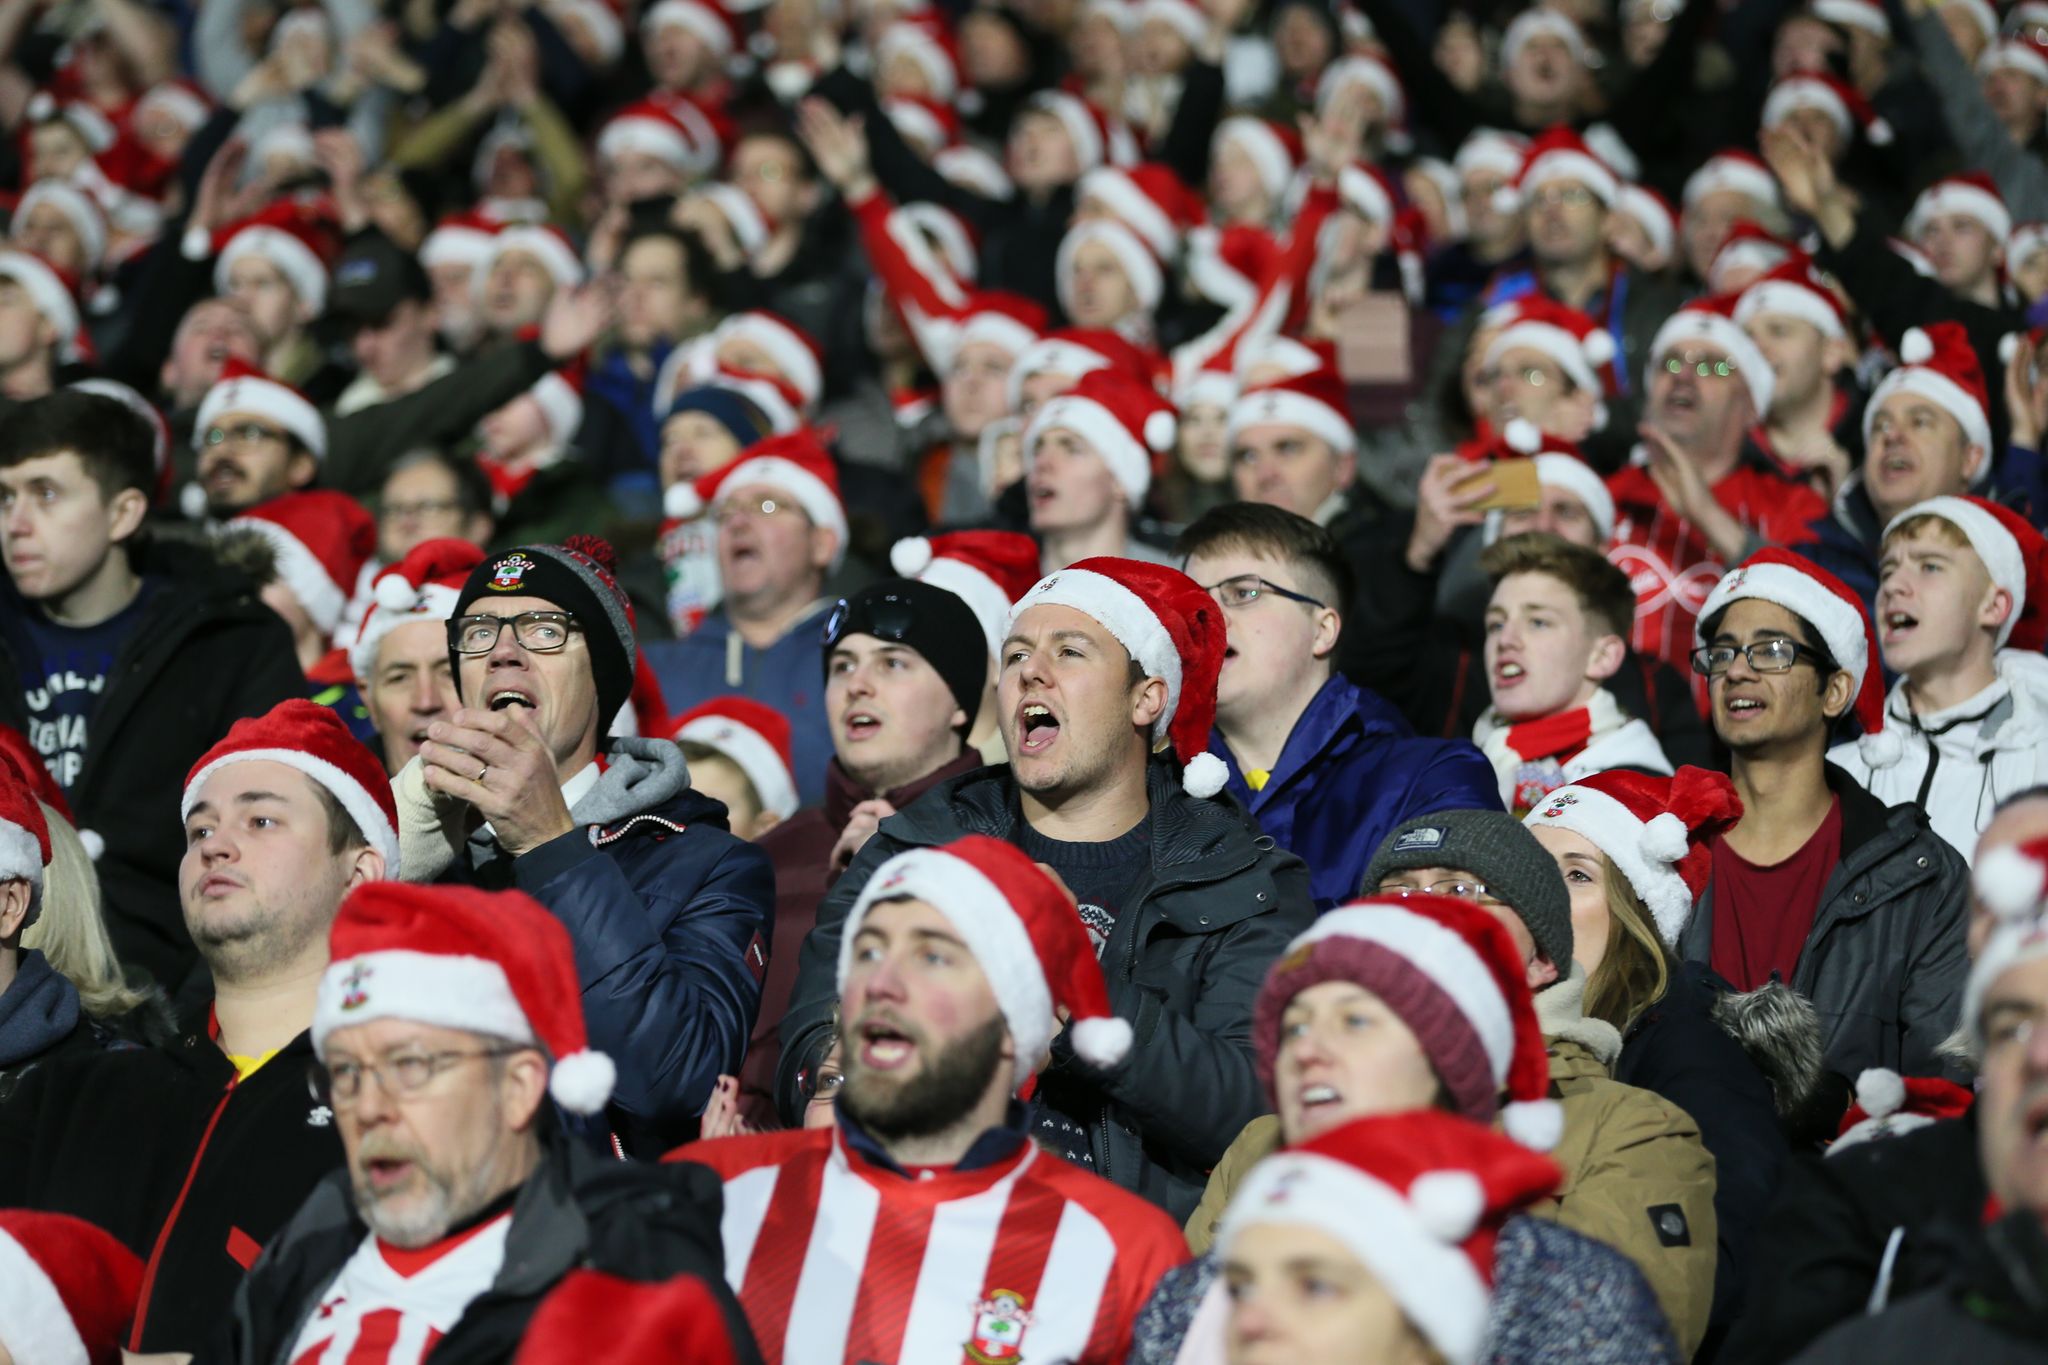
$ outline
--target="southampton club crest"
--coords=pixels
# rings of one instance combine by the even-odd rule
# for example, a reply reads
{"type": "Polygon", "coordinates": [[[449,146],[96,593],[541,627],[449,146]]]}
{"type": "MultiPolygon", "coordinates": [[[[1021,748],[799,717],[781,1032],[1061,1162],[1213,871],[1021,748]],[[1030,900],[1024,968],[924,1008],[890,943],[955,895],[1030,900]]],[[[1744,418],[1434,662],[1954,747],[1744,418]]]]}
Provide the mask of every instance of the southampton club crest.
{"type": "Polygon", "coordinates": [[[344,1011],[353,1011],[365,1005],[368,1000],[366,985],[367,980],[374,970],[359,960],[352,964],[350,970],[343,980],[344,993],[339,1007],[344,1011]]]}
{"type": "Polygon", "coordinates": [[[525,575],[536,567],[535,561],[523,553],[514,553],[500,561],[490,581],[490,587],[496,591],[506,592],[517,591],[522,588],[525,575]]]}
{"type": "Polygon", "coordinates": [[[976,1306],[976,1315],[970,1340],[964,1344],[965,1360],[973,1365],[1012,1365],[1021,1360],[1022,1341],[1033,1316],[1029,1309],[1027,1296],[1015,1291],[997,1288],[976,1306]]]}

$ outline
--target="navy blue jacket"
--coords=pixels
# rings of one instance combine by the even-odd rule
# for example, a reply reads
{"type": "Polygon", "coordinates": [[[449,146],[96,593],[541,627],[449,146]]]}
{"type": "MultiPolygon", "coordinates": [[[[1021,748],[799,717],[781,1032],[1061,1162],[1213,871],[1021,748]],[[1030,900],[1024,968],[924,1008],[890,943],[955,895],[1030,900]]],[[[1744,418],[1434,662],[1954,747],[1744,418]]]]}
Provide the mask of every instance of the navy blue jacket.
{"type": "Polygon", "coordinates": [[[1858,594],[1867,612],[1875,613],[1879,552],[1883,526],[1858,476],[1837,498],[1828,515],[1809,524],[1815,538],[1811,543],[1792,547],[1795,552],[1833,573],[1858,594]]]}
{"type": "MultiPolygon", "coordinates": [[[[613,1058],[619,1074],[608,1117],[629,1152],[651,1158],[691,1138],[719,1074],[738,1074],[757,1009],[765,966],[765,929],[774,899],[773,872],[765,853],[727,832],[724,805],[684,787],[615,817],[583,824],[510,862],[511,884],[544,904],[571,933],[590,1044],[613,1058]]],[[[486,885],[504,885],[502,854],[465,878],[486,885]]],[[[616,753],[609,780],[621,766],[616,753]]]]}
{"type": "Polygon", "coordinates": [[[1419,739],[1393,704],[1339,675],[1328,679],[1297,720],[1263,789],[1251,791],[1220,733],[1212,731],[1209,749],[1229,767],[1228,792],[1253,815],[1262,832],[1310,866],[1312,896],[1319,912],[1355,898],[1372,855],[1387,834],[1408,818],[1437,811],[1466,809],[1501,810],[1499,786],[1491,765],[1470,741],[1419,739]]]}

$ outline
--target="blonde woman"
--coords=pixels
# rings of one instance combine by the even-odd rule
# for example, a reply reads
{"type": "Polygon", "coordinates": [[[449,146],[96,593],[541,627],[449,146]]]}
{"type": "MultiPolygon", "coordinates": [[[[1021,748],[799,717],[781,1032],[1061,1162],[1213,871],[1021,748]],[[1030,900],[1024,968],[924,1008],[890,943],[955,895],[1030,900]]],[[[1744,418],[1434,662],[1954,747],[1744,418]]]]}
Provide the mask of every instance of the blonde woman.
{"type": "Polygon", "coordinates": [[[168,1041],[176,1029],[163,994],[153,986],[133,986],[127,979],[105,928],[97,873],[75,829],[64,816],[46,804],[39,803],[50,837],[51,860],[45,874],[41,912],[20,938],[23,955],[38,954],[73,987],[86,1021],[102,1042],[118,1038],[149,1045],[168,1041]]]}

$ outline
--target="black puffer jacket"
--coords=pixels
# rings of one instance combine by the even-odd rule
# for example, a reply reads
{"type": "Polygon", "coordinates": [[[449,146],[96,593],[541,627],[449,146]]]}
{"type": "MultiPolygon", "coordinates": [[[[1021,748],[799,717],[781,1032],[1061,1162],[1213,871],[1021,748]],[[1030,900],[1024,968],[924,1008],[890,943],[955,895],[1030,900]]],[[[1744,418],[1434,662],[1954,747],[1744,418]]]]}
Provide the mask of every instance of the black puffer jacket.
{"type": "MultiPolygon", "coordinates": [[[[629,1280],[655,1282],[686,1274],[701,1278],[719,1302],[740,1365],[758,1365],[760,1357],[743,1314],[724,1281],[720,1223],[723,1195],[715,1174],[695,1164],[646,1165],[604,1157],[550,1130],[542,1163],[516,1194],[501,1270],[492,1286],[433,1347],[427,1358],[434,1365],[474,1365],[510,1361],[544,1296],[571,1271],[587,1267],[629,1280]]],[[[250,1270],[224,1329],[196,1361],[211,1365],[288,1365],[288,1354],[329,1283],[370,1234],[354,1210],[345,1170],[323,1181],[250,1270]]],[[[605,1359],[603,1324],[591,1325],[592,1360],[605,1359]]]]}
{"type": "MultiPolygon", "coordinates": [[[[1267,1109],[1249,1047],[1252,1006],[1269,964],[1314,916],[1306,866],[1262,835],[1233,801],[1188,797],[1168,766],[1154,762],[1149,773],[1151,869],[1134,888],[1102,955],[1111,1007],[1135,1029],[1133,1052],[1113,1070],[1086,1073],[1058,1037],[1050,1066],[1073,1077],[1097,1104],[1089,1142],[1095,1172],[1159,1204],[1182,1223],[1194,1211],[1211,1169],[1247,1122],[1267,1109]]],[[[1006,765],[951,779],[885,821],[830,891],[803,946],[776,1084],[785,1112],[794,1112],[797,1074],[821,1052],[837,1002],[836,967],[842,926],[860,892],[881,862],[909,848],[943,845],[971,833],[1011,840],[1020,821],[1018,797],[1006,765]]]]}
{"type": "MultiPolygon", "coordinates": [[[[1820,1018],[1826,1069],[1852,1080],[1866,1068],[1883,1067],[1908,1076],[1943,1076],[1963,1082],[1968,1076],[1938,1050],[1956,1026],[1968,964],[1965,942],[1969,873],[1960,855],[1931,829],[1926,814],[1910,802],[1887,808],[1841,769],[1829,763],[1824,777],[1841,804],[1841,856],[1825,887],[1790,985],[1812,1002],[1820,1018]]],[[[1678,951],[1689,962],[1711,963],[1714,913],[1711,882],[1679,938],[1678,951]]]]}

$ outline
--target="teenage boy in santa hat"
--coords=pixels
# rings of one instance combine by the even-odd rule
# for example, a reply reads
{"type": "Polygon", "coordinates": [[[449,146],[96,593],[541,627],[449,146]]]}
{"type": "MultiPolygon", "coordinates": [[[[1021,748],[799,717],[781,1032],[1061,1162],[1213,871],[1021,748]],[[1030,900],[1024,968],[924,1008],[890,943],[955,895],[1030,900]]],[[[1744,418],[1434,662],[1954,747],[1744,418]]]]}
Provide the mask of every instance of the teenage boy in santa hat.
{"type": "Polygon", "coordinates": [[[675,717],[671,734],[690,765],[692,788],[726,806],[729,826],[738,837],[756,842],[797,812],[795,777],[790,760],[788,722],[772,709],[744,697],[717,697],[675,717]]]}
{"type": "MultiPolygon", "coordinates": [[[[335,679],[320,674],[320,661],[327,659],[350,597],[377,546],[376,524],[370,513],[357,500],[332,490],[308,489],[288,492],[241,511],[223,523],[222,534],[251,536],[271,552],[271,571],[262,584],[261,598],[292,630],[300,664],[310,680],[323,685],[335,679]]],[[[342,681],[348,678],[345,653],[337,658],[342,681]]]]}
{"type": "Polygon", "coordinates": [[[407,880],[447,879],[494,889],[517,886],[546,905],[571,933],[593,1037],[621,1066],[609,1123],[628,1152],[659,1149],[691,1130],[717,1076],[738,1066],[758,998],[773,881],[766,856],[726,831],[723,807],[690,789],[687,762],[670,740],[607,735],[635,684],[637,661],[630,608],[617,582],[609,544],[577,536],[565,545],[529,545],[495,554],[474,568],[456,594],[446,640],[463,709],[428,726],[428,740],[394,782],[404,820],[407,880]]]}
{"type": "Polygon", "coordinates": [[[588,1116],[602,1112],[614,1078],[613,1064],[586,1036],[571,938],[549,911],[525,894],[387,883],[356,889],[334,919],[312,1019],[313,1084],[333,1115],[345,1161],[323,1179],[294,1218],[271,1238],[215,1338],[211,1358],[251,1365],[346,1350],[360,1360],[400,1359],[406,1343],[431,1342],[435,1350],[504,1359],[551,1288],[579,1266],[649,1283],[686,1273],[708,1283],[741,1359],[755,1360],[739,1308],[719,1283],[717,1191],[710,1174],[692,1167],[623,1163],[568,1136],[556,1111],[588,1116]]]}
{"type": "Polygon", "coordinates": [[[846,1042],[835,1126],[694,1142],[670,1157],[707,1164],[725,1180],[725,1271],[768,1361],[925,1359],[960,1352],[1105,1364],[1125,1359],[1134,1317],[1162,1273],[1186,1257],[1178,1228],[1156,1208],[1036,1142],[1043,1114],[1014,1097],[1035,1082],[1041,1099],[1060,1069],[1079,1063],[1111,1068],[1134,1060],[1132,1025],[1112,1013],[1102,970],[1068,889],[1013,843],[970,835],[902,851],[876,864],[845,915],[833,973],[846,1042]]]}
{"type": "Polygon", "coordinates": [[[1998,806],[2008,797],[2048,782],[2048,666],[2040,657],[2048,639],[2048,540],[2020,515],[1995,503],[1969,497],[1938,497],[1908,508],[1894,519],[1884,538],[1876,627],[1886,669],[1901,678],[1885,699],[1886,728],[1870,738],[1830,749],[1829,758],[1886,803],[1913,802],[1927,812],[1933,828],[1967,859],[1998,806]]]}
{"type": "Polygon", "coordinates": [[[433,721],[451,717],[460,705],[447,645],[446,621],[456,607],[455,599],[467,577],[484,558],[482,550],[468,540],[446,537],[420,542],[372,581],[369,606],[362,612],[348,650],[349,663],[388,771],[395,775],[417,754],[433,721]]]}
{"type": "Polygon", "coordinates": [[[681,711],[723,693],[746,696],[778,710],[789,723],[800,801],[807,803],[821,799],[832,742],[820,699],[816,662],[817,641],[833,602],[825,594],[825,580],[843,566],[848,547],[848,526],[834,460],[816,431],[806,427],[750,445],[735,461],[671,491],[670,512],[691,518],[708,512],[716,524],[720,601],[685,639],[651,644],[645,655],[669,706],[681,711]]]}
{"type": "Polygon", "coordinates": [[[1177,425],[1174,409],[1153,390],[1119,372],[1101,369],[1084,375],[1071,388],[1039,406],[1024,433],[1025,488],[1029,530],[1041,541],[1040,566],[1046,573],[1086,558],[1114,557],[1164,565],[1169,556],[1135,536],[1133,529],[1150,488],[1153,456],[1171,449],[1177,425]]]}
{"type": "Polygon", "coordinates": [[[95,864],[115,952],[175,996],[192,973],[196,956],[177,907],[177,871],[185,843],[160,806],[198,757],[239,717],[260,713],[305,687],[287,628],[255,598],[253,584],[206,551],[146,536],[141,527],[157,482],[150,429],[116,399],[68,390],[20,407],[0,427],[0,553],[7,571],[0,595],[0,720],[27,735],[67,797],[85,842],[102,850],[95,864]]]}
{"type": "Polygon", "coordinates": [[[178,876],[185,923],[210,972],[212,991],[183,1016],[181,1036],[161,1047],[94,1053],[29,1073],[0,1112],[0,1134],[19,1157],[0,1174],[0,1205],[74,1213],[111,1232],[148,1263],[134,1331],[123,1345],[138,1352],[198,1350],[225,1314],[242,1275],[340,1156],[330,1109],[307,1093],[304,1071],[313,1054],[308,1032],[336,908],[348,892],[397,868],[398,833],[390,786],[375,758],[326,709],[296,698],[236,726],[190,770],[180,802],[187,850],[178,876]]]}
{"type": "Polygon", "coordinates": [[[1179,571],[1123,560],[1094,558],[1048,575],[1022,597],[1006,634],[996,696],[1010,762],[943,782],[881,825],[828,895],[804,946],[777,1079],[778,1101],[787,1114],[797,1113],[798,1075],[821,1055],[832,1028],[832,968],[849,908],[889,856],[976,833],[1008,839],[1055,870],[1074,890],[1109,977],[1110,1002],[1139,1032],[1131,1059],[1109,1067],[1088,1062],[1060,1041],[1039,1095],[1046,1105],[1040,1136],[1056,1150],[1185,1218],[1215,1160],[1260,1104],[1245,1035],[1249,1003],[1264,965],[1313,914],[1308,875],[1297,858],[1267,845],[1234,802],[1217,799],[1227,770],[1207,751],[1226,633],[1218,603],[1179,571]]]}
{"type": "Polygon", "coordinates": [[[1222,605],[1229,640],[1218,684],[1217,721],[1208,748],[1230,767],[1229,790],[1271,838],[1310,865],[1312,893],[1320,907],[1338,904],[1355,896],[1370,850],[1396,821],[1428,811],[1496,805],[1493,773],[1468,742],[1413,738],[1390,704],[1336,674],[1332,663],[1351,597],[1351,574],[1329,533],[1305,518],[1271,505],[1235,502],[1207,513],[1183,533],[1177,545],[1189,574],[1222,605]]]}
{"type": "Polygon", "coordinates": [[[1867,737],[1887,728],[1876,643],[1860,601],[1840,580],[1788,551],[1764,550],[1721,579],[1701,610],[1693,665],[1706,681],[1714,729],[1731,754],[1731,775],[1744,807],[1742,819],[1713,842],[1713,875],[1676,945],[1684,959],[1708,964],[1740,992],[1780,979],[1809,998],[1821,1017],[1826,1068],[1848,1078],[1877,1065],[1915,1076],[1954,1072],[1940,1047],[1953,1028],[1964,971],[1968,870],[1963,858],[1933,830],[1923,809],[1909,803],[1888,807],[1825,756],[1839,722],[1853,711],[1867,737]]]}
{"type": "Polygon", "coordinates": [[[1959,498],[1984,482],[1992,448],[1991,414],[1984,375],[1963,328],[1954,322],[1935,322],[1909,332],[1899,345],[1902,364],[1879,381],[1862,413],[1865,459],[1825,518],[1815,523],[1816,540],[1801,552],[1858,591],[1867,609],[1876,612],[1883,539],[1906,509],[1933,497],[1959,498]]]}

